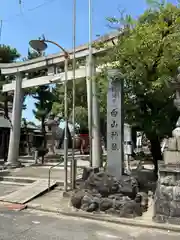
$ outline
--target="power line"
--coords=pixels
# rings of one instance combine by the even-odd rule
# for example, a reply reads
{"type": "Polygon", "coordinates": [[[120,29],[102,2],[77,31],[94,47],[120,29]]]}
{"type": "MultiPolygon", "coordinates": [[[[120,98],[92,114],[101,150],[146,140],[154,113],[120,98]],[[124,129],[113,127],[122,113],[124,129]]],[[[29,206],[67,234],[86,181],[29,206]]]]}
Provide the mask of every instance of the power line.
{"type": "Polygon", "coordinates": [[[21,16],[23,25],[26,25],[24,26],[29,28],[30,27],[31,29],[31,25],[30,25],[28,20],[27,22],[27,19],[24,13],[25,12],[24,9],[24,0],[22,3],[22,0],[19,0],[19,4],[20,10],[19,16],[21,16]]]}
{"type": "MultiPolygon", "coordinates": [[[[25,12],[31,12],[36,10],[40,8],[45,6],[46,5],[54,2],[58,0],[45,0],[44,2],[40,4],[35,6],[35,7],[27,9],[25,12]]],[[[14,20],[14,18],[19,17],[23,16],[22,15],[22,2],[23,1],[19,0],[20,9],[20,13],[18,13],[6,19],[2,19],[3,22],[8,22],[14,20]]]]}
{"type": "Polygon", "coordinates": [[[29,11],[33,11],[46,5],[54,2],[58,0],[46,0],[44,3],[40,4],[33,8],[27,10],[29,11]]]}
{"type": "Polygon", "coordinates": [[[1,43],[2,35],[3,24],[6,23],[7,23],[11,21],[15,19],[14,18],[20,17],[24,17],[24,13],[27,12],[31,12],[40,8],[46,5],[54,2],[58,0],[46,0],[42,3],[38,5],[35,6],[35,7],[27,9],[26,11],[23,11],[23,2],[22,0],[18,0],[18,2],[20,9],[20,13],[14,15],[6,19],[1,19],[0,22],[0,41],[1,43]]]}
{"type": "Polygon", "coordinates": [[[22,6],[22,0],[19,0],[20,13],[22,15],[23,15],[22,6]]]}
{"type": "MultiPolygon", "coordinates": [[[[54,2],[58,0],[46,0],[42,3],[38,5],[35,6],[35,7],[27,9],[26,11],[24,10],[23,12],[23,2],[22,0],[18,0],[18,3],[20,8],[20,12],[6,19],[1,19],[0,22],[0,42],[2,38],[2,34],[3,24],[6,23],[7,23],[14,20],[14,18],[21,17],[25,18],[24,17],[24,13],[29,12],[35,11],[36,10],[46,5],[54,2]]],[[[25,22],[25,19],[24,20],[25,22]]]]}

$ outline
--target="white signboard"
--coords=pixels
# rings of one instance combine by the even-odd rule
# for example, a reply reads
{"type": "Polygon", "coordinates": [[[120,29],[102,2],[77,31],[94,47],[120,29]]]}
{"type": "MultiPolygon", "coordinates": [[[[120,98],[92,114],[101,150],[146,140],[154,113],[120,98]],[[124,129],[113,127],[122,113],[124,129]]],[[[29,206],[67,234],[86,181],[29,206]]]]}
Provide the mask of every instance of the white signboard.
{"type": "Polygon", "coordinates": [[[132,138],[131,127],[130,125],[125,123],[124,126],[124,154],[129,155],[133,154],[132,153],[132,138]]]}

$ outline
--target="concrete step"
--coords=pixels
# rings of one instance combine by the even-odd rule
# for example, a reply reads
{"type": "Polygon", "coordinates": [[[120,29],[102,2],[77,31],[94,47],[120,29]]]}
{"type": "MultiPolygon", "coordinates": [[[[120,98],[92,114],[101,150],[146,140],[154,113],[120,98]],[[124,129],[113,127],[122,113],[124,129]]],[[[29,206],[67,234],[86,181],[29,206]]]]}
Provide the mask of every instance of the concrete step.
{"type": "Polygon", "coordinates": [[[14,184],[12,183],[17,184],[23,184],[21,185],[26,184],[31,184],[38,179],[34,178],[25,177],[9,176],[0,176],[0,180],[1,184],[3,182],[14,184]]]}
{"type": "MultiPolygon", "coordinates": [[[[25,177],[13,176],[0,176],[0,183],[4,183],[2,182],[9,184],[13,184],[24,185],[31,184],[38,180],[42,180],[47,181],[47,178],[39,178],[27,177],[23,176],[25,177]]],[[[56,181],[58,185],[63,186],[63,181],[59,180],[56,180],[56,181]]]]}
{"type": "MultiPolygon", "coordinates": [[[[62,161],[62,159],[64,155],[48,155],[50,156],[46,155],[44,161],[47,162],[57,162],[62,161]]],[[[20,156],[19,159],[19,161],[24,162],[33,162],[35,161],[33,156],[20,156]]],[[[89,155],[87,155],[75,154],[74,158],[77,159],[81,160],[85,160],[88,161],[89,159],[89,155]]],[[[70,159],[72,159],[72,155],[68,155],[68,159],[72,160],[70,159]]]]}
{"type": "MultiPolygon", "coordinates": [[[[64,163],[60,163],[60,164],[56,162],[47,162],[43,164],[31,164],[32,168],[34,165],[34,167],[38,166],[37,167],[45,168],[49,169],[50,167],[54,167],[54,169],[64,170],[64,163]]],[[[77,163],[77,168],[82,168],[87,167],[89,166],[89,162],[83,161],[82,163],[82,161],[79,163],[77,163]]],[[[71,165],[69,162],[67,166],[69,169],[71,165]]]]}
{"type": "Polygon", "coordinates": [[[4,180],[6,181],[0,181],[0,184],[9,185],[22,186],[28,185],[32,183],[17,182],[13,182],[9,181],[4,180]]]}
{"type": "MultiPolygon", "coordinates": [[[[57,165],[57,169],[58,167],[63,169],[64,167],[64,162],[62,161],[60,161],[56,159],[52,159],[48,160],[46,159],[44,163],[42,165],[41,161],[38,161],[38,164],[35,163],[35,160],[27,159],[19,159],[19,160],[23,165],[28,166],[33,166],[44,167],[44,166],[48,167],[55,166],[57,165]]],[[[77,163],[77,167],[81,168],[87,166],[89,166],[89,160],[85,159],[87,160],[78,159],[80,158],[75,158],[75,159],[77,163]]],[[[70,167],[71,163],[71,158],[69,158],[68,161],[68,167],[70,167]]]]}
{"type": "MultiPolygon", "coordinates": [[[[39,166],[35,165],[37,166],[30,166],[22,168],[11,169],[3,171],[0,171],[0,182],[4,181],[5,182],[12,182],[25,184],[31,184],[39,179],[48,180],[49,176],[49,172],[50,166],[39,166]]],[[[62,166],[58,167],[55,167],[51,169],[51,173],[50,177],[51,179],[56,181],[60,186],[63,186],[64,178],[65,176],[64,171],[64,167],[62,166]]],[[[77,176],[79,179],[82,175],[82,170],[81,168],[77,168],[77,176]]],[[[68,182],[70,179],[70,169],[68,166],[68,182]]],[[[88,162],[83,162],[86,163],[88,162]]]]}

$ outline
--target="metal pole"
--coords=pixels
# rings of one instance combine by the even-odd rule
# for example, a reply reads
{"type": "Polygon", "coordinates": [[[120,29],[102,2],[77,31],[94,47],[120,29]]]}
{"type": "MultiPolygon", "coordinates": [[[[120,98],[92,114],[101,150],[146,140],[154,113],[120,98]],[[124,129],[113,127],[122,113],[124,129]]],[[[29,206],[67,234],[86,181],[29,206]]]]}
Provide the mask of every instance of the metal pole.
{"type": "Polygon", "coordinates": [[[72,150],[72,154],[71,171],[71,179],[72,189],[75,189],[76,185],[76,169],[75,152],[75,106],[76,88],[76,81],[75,83],[76,77],[76,58],[75,54],[76,50],[76,0],[74,0],[73,3],[73,88],[72,93],[73,97],[72,110],[72,115],[73,131],[73,135],[72,150]]]}
{"type": "Polygon", "coordinates": [[[88,74],[89,80],[88,78],[89,84],[88,83],[89,92],[89,109],[88,113],[89,129],[89,134],[90,152],[90,166],[92,166],[92,123],[93,125],[92,116],[92,83],[92,1],[90,0],[88,0],[88,8],[89,26],[89,54],[88,59],[89,63],[88,72],[89,70],[88,74]]]}
{"type": "Polygon", "coordinates": [[[64,143],[64,170],[65,174],[64,181],[64,191],[67,191],[67,176],[68,154],[68,138],[67,134],[68,122],[68,112],[67,95],[67,89],[68,73],[68,59],[66,55],[65,60],[65,74],[64,91],[64,110],[65,126],[64,143]]]}
{"type": "Polygon", "coordinates": [[[87,89],[88,93],[87,93],[89,100],[89,107],[88,105],[89,110],[88,113],[89,117],[89,121],[90,149],[90,165],[93,167],[100,167],[101,165],[101,153],[100,132],[99,111],[99,109],[97,96],[96,89],[96,83],[95,79],[93,79],[94,74],[95,76],[95,62],[93,57],[92,46],[92,0],[89,0],[89,46],[88,67],[88,71],[89,83],[87,89]]]}
{"type": "MultiPolygon", "coordinates": [[[[99,104],[97,94],[96,78],[92,77],[92,118],[93,116],[92,121],[92,167],[94,168],[98,168],[102,166],[102,160],[101,153],[102,149],[100,131],[100,119],[99,104]]],[[[92,58],[92,76],[95,76],[95,65],[94,58],[92,58]]]]}
{"type": "Polygon", "coordinates": [[[64,143],[64,170],[65,174],[64,181],[64,191],[67,191],[68,179],[67,175],[68,171],[67,172],[68,162],[68,136],[67,132],[68,128],[68,111],[67,94],[67,90],[68,72],[68,64],[69,54],[62,46],[55,42],[51,40],[44,39],[42,40],[38,40],[41,41],[53,44],[60,48],[64,53],[65,60],[64,63],[65,81],[64,84],[64,114],[65,126],[64,143]]]}

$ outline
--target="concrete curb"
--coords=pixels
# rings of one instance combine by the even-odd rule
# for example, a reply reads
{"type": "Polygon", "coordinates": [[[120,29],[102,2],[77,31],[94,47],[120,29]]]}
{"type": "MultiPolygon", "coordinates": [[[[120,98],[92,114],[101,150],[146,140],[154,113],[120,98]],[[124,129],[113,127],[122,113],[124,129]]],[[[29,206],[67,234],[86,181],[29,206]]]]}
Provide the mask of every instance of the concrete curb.
{"type": "Polygon", "coordinates": [[[6,202],[0,202],[0,210],[4,209],[3,210],[17,211],[21,211],[27,208],[27,204],[21,204],[6,202]]]}
{"type": "Polygon", "coordinates": [[[180,232],[180,226],[176,225],[165,224],[161,224],[150,222],[151,223],[142,220],[136,219],[119,218],[111,216],[111,215],[103,215],[81,212],[77,211],[77,212],[61,210],[59,210],[51,208],[46,208],[38,206],[35,206],[27,204],[27,208],[30,209],[47,212],[56,213],[66,216],[83,218],[87,219],[112,223],[125,225],[137,227],[151,228],[153,229],[169,231],[176,232],[180,232]]]}

